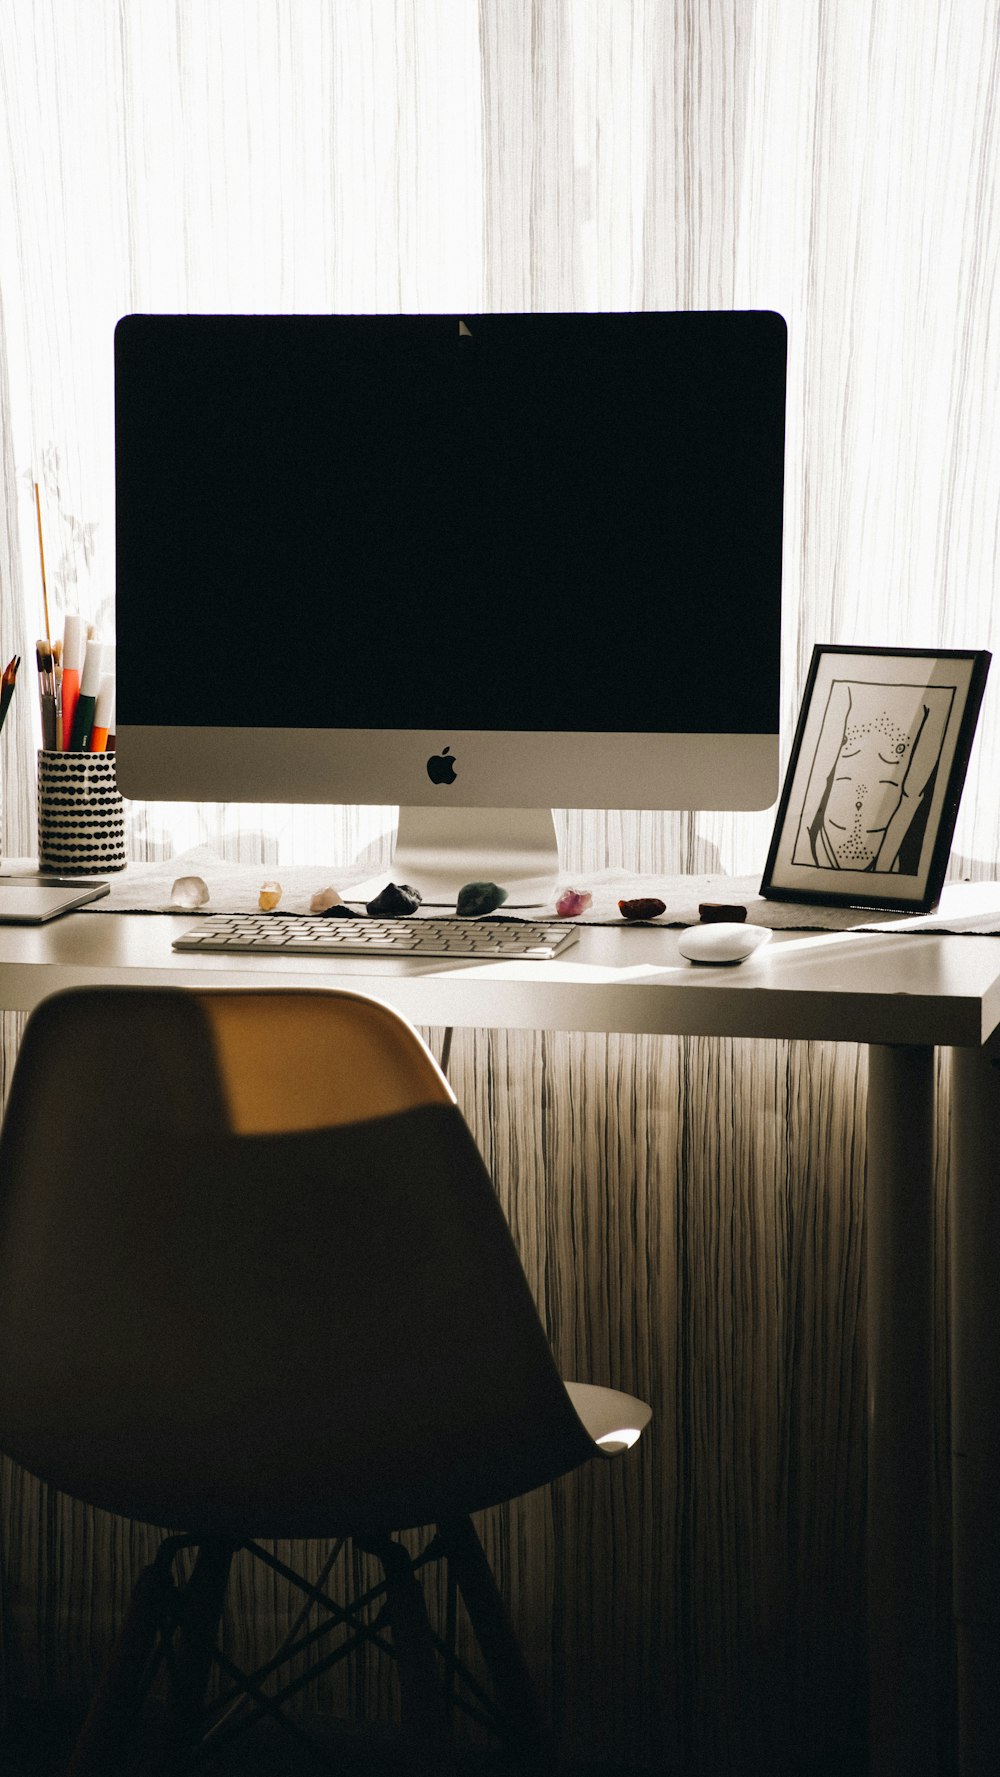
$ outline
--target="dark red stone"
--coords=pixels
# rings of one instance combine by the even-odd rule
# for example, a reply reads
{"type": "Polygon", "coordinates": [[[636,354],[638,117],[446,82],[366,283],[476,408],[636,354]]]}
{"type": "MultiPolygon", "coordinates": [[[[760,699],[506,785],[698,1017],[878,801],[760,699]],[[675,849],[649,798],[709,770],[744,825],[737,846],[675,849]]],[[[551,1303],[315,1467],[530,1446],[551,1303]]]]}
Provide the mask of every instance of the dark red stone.
{"type": "Polygon", "coordinates": [[[661,899],[651,897],[628,900],[619,900],[618,905],[622,917],[629,921],[648,921],[657,918],[666,911],[666,905],[661,899]]]}

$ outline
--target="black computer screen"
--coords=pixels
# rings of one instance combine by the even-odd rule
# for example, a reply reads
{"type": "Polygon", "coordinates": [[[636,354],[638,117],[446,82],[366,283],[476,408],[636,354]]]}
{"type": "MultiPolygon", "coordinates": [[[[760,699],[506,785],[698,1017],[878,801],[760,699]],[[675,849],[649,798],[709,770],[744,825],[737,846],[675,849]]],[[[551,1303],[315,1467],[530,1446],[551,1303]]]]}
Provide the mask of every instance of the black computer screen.
{"type": "Polygon", "coordinates": [[[128,316],[116,330],[117,631],[120,724],[765,733],[777,731],[786,327],[774,313],[642,313],[436,316],[128,316]]]}

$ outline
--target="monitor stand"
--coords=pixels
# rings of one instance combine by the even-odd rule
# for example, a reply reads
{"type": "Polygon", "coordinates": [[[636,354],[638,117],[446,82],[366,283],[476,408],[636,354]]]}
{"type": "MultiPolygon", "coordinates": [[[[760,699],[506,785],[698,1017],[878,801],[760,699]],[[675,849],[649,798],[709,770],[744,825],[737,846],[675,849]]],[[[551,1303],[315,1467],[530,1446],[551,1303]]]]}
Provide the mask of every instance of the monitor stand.
{"type": "Polygon", "coordinates": [[[551,912],[558,889],[559,863],[556,830],[551,809],[506,809],[406,806],[400,808],[397,836],[389,870],[349,891],[350,900],[372,900],[388,882],[411,886],[420,892],[424,906],[454,912],[460,888],[471,882],[490,881],[509,891],[503,909],[551,912]]]}

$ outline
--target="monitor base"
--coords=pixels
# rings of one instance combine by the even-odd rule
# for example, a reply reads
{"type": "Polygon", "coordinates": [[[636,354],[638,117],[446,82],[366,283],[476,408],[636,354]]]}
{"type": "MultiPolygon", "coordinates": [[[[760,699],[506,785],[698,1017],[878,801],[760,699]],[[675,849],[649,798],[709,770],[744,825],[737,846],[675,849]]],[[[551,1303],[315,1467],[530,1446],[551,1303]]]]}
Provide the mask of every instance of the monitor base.
{"type": "Polygon", "coordinates": [[[551,809],[507,809],[401,806],[397,836],[389,869],[351,890],[350,900],[372,900],[389,881],[418,890],[426,907],[454,912],[460,889],[471,882],[490,881],[507,890],[504,910],[552,909],[557,890],[559,867],[557,836],[551,809]]]}

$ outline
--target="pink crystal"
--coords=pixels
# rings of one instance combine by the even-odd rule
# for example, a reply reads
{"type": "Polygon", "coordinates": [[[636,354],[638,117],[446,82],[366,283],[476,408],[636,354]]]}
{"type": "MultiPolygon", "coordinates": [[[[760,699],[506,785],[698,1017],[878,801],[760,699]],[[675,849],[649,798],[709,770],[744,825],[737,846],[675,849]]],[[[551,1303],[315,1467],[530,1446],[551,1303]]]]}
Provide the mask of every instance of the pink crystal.
{"type": "Polygon", "coordinates": [[[556,902],[556,914],[561,917],[575,918],[592,906],[593,896],[590,891],[575,889],[566,889],[560,895],[556,902]]]}
{"type": "Polygon", "coordinates": [[[310,900],[310,913],[325,913],[329,908],[342,905],[342,898],[337,890],[330,885],[313,893],[310,900]]]}

